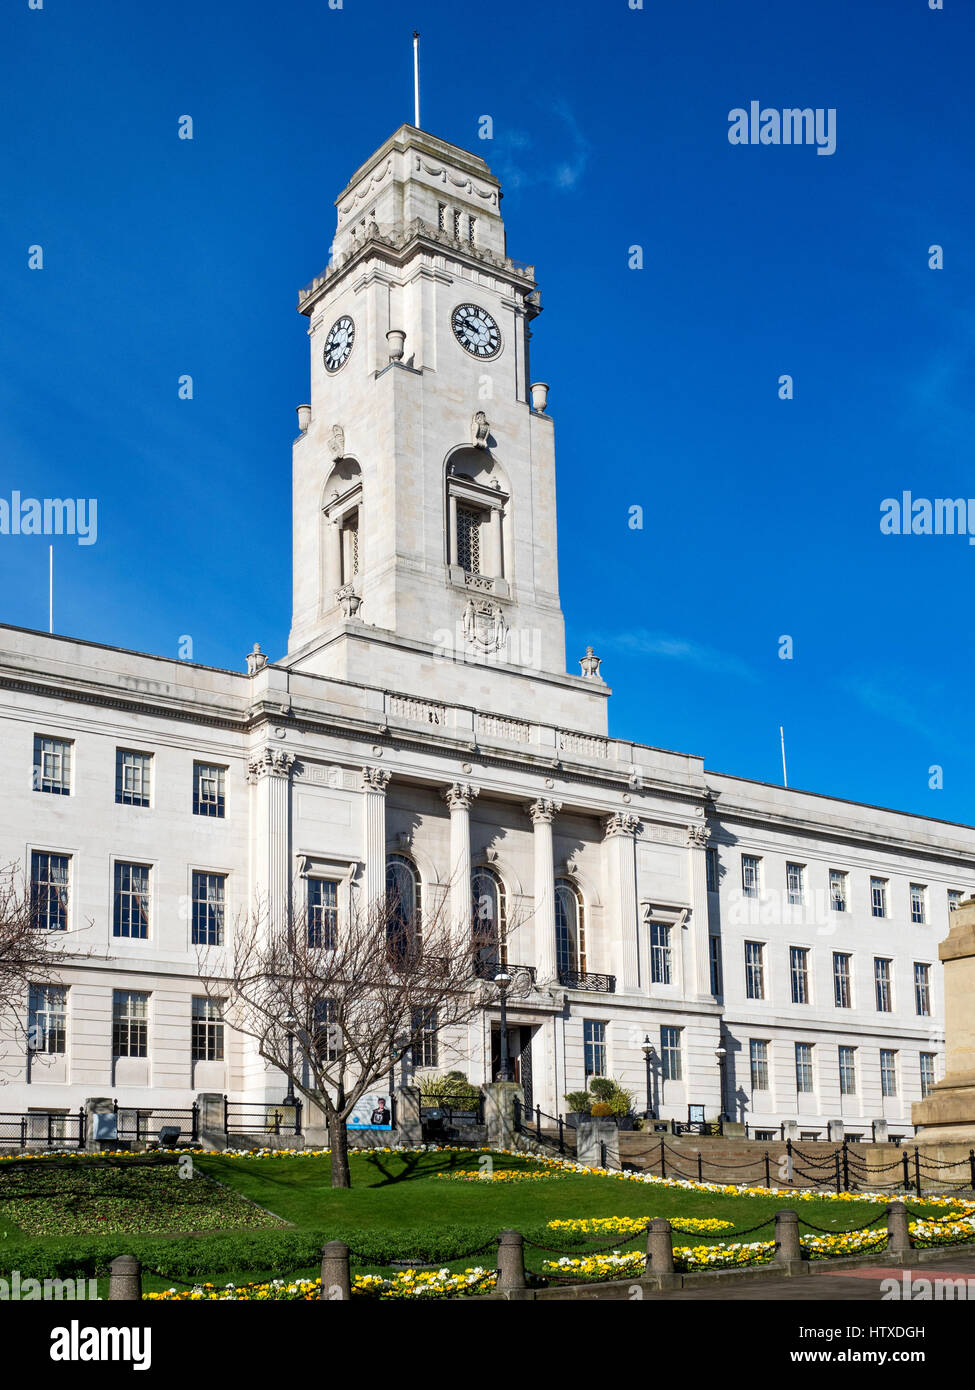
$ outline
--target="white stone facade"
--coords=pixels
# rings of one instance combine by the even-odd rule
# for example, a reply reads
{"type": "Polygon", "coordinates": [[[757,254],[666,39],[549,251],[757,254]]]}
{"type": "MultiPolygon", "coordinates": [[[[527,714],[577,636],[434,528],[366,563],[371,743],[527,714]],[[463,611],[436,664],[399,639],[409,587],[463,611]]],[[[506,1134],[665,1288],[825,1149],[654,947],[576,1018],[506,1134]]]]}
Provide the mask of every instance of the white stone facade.
{"type": "MultiPolygon", "coordinates": [[[[557,578],[553,423],[532,401],[527,339],[539,306],[532,270],[506,258],[496,181],[478,158],[405,126],[359,171],[341,197],[332,266],[299,299],[311,340],[311,396],[294,452],[294,614],[289,655],[240,674],[7,627],[0,629],[0,863],[54,854],[67,880],[67,947],[86,954],[60,974],[67,989],[63,1049],[7,1058],[2,1110],[76,1110],[89,1095],[115,1095],[125,1107],[187,1106],[200,1090],[244,1100],[280,1099],[283,1084],[227,1029],[223,1059],[193,1058],[194,888],[222,892],[225,924],[263,893],[277,903],[321,880],[333,885],[339,916],[382,890],[389,853],[414,864],[426,903],[448,894],[462,913],[468,875],[490,870],[504,889],[511,963],[534,967],[535,987],[509,1010],[520,1073],[535,1102],[551,1115],[565,1111],[564,1092],[583,1087],[588,1060],[634,1089],[638,1111],[647,1107],[644,1036],[653,1043],[651,1108],[683,1120],[691,1103],[773,1130],[787,1119],[814,1133],[839,1118],[855,1133],[882,1119],[903,1134],[921,1089],[922,1055],[941,1077],[944,1003],[937,945],[948,930],[948,894],[975,890],[975,829],[714,774],[701,759],[607,737],[608,692],[594,660],[567,676],[557,578]],[[114,1056],[113,1001],[121,991],[145,997],[146,1056],[114,1056]],[[116,865],[135,865],[149,891],[146,937],[121,936],[116,865]],[[482,361],[458,341],[453,314],[466,303],[493,319],[500,349],[482,361]],[[66,795],[47,788],[35,772],[36,739],[71,745],[66,795]],[[119,749],[139,754],[141,804],[116,800],[119,749]],[[333,372],[323,362],[331,328],[345,317],[352,321],[351,349],[333,372]],[[193,799],[198,776],[211,777],[222,815],[201,814],[193,799]],[[565,952],[564,913],[581,912],[585,946],[565,952]],[[756,897],[742,895],[743,855],[757,860],[756,897]],[[886,916],[873,915],[870,879],[885,880],[886,916]],[[845,874],[845,911],[835,909],[829,872],[845,874]],[[796,1044],[809,1045],[802,1067],[812,1089],[798,1092],[796,1044]],[[663,1063],[679,1058],[680,1079],[663,1079],[663,1063]],[[916,966],[927,967],[927,995],[915,982],[916,966]],[[840,1048],[848,1083],[840,1095],[840,1048]]],[[[490,1080],[496,1008],[458,1037],[441,1037],[435,1066],[490,1080]]],[[[332,335],[330,351],[340,358],[351,335],[332,335]]]]}

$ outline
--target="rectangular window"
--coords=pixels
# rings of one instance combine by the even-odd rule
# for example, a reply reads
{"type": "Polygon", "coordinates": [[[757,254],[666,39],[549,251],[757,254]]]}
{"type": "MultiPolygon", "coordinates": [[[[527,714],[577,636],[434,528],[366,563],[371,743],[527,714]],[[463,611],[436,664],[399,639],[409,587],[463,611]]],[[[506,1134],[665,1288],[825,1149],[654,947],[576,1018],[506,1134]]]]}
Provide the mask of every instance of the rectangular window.
{"type": "Polygon", "coordinates": [[[848,877],[846,872],[830,869],[829,874],[830,896],[831,910],[839,912],[846,912],[848,903],[848,877]]]}
{"type": "Polygon", "coordinates": [[[663,1080],[680,1081],[682,1076],[681,1029],[673,1026],[661,1026],[661,1055],[663,1080]]]}
{"type": "Polygon", "coordinates": [[[192,1001],[192,1021],[191,1042],[192,1060],[197,1061],[218,1061],[224,1059],[224,1025],[222,1017],[222,1001],[213,1000],[205,996],[193,996],[192,1001]]]}
{"type": "Polygon", "coordinates": [[[850,1008],[852,1004],[851,975],[851,956],[845,953],[833,952],[834,1000],[835,1006],[839,1008],[850,1008]]]}
{"type": "Polygon", "coordinates": [[[606,1026],[604,1022],[586,1019],[584,1023],[584,1062],[586,1078],[606,1075],[606,1041],[605,1034],[606,1026]]]}
{"type": "Polygon", "coordinates": [[[457,555],[458,563],[465,572],[472,574],[481,574],[480,534],[482,519],[482,514],[477,510],[457,505],[457,555]]]}
{"type": "Polygon", "coordinates": [[[226,888],[226,876],[222,874],[194,871],[192,875],[192,943],[198,945],[222,945],[224,940],[224,919],[226,888]]]}
{"type": "Polygon", "coordinates": [[[930,985],[930,965],[914,962],[914,980],[916,1013],[920,1016],[930,1016],[931,1012],[930,985]]]}
{"type": "Polygon", "coordinates": [[[871,877],[870,881],[871,893],[871,910],[874,917],[883,918],[887,917],[887,880],[877,877],[871,877]]]}
{"type": "Polygon", "coordinates": [[[54,985],[31,985],[29,989],[28,1034],[28,1047],[30,1051],[43,1054],[64,1054],[66,1050],[66,987],[54,985]]]}
{"type": "Polygon", "coordinates": [[[316,1000],[313,1011],[314,1034],[319,1062],[331,1063],[337,1061],[342,1056],[342,1031],[339,1025],[335,1001],[331,999],[316,1000]]]}
{"type": "Polygon", "coordinates": [[[759,1090],[768,1091],[769,1085],[768,1042],[759,1040],[750,1039],[750,1065],[752,1090],[759,1090]]]}
{"type": "Polygon", "coordinates": [[[963,893],[959,890],[949,890],[947,892],[947,899],[949,912],[953,911],[959,906],[963,899],[963,893]]]}
{"type": "Polygon", "coordinates": [[[652,921],[650,927],[651,961],[651,983],[671,984],[671,959],[670,926],[652,921]]]}
{"type": "Polygon", "coordinates": [[[742,885],[743,896],[751,898],[758,898],[760,891],[760,861],[759,857],[743,854],[741,859],[742,885]]]}
{"type": "Polygon", "coordinates": [[[897,1054],[895,1050],[887,1049],[880,1049],[881,1086],[883,1097],[896,1097],[897,1093],[896,1070],[896,1060],[897,1054]]]}
{"type": "Polygon", "coordinates": [[[117,1058],[124,1057],[146,1058],[148,1054],[148,993],[116,990],[113,994],[113,1056],[117,1058]]]}
{"type": "Polygon", "coordinates": [[[309,947],[334,950],[337,944],[338,912],[338,881],[310,878],[308,882],[308,915],[307,926],[309,947]]]}
{"type": "Polygon", "coordinates": [[[359,512],[357,507],[342,522],[340,539],[341,579],[343,584],[350,584],[359,573],[359,512]]]}
{"type": "Polygon", "coordinates": [[[68,930],[68,910],[69,856],[33,851],[31,857],[31,908],[35,925],[43,930],[64,931],[68,930]]]}
{"type": "Polygon", "coordinates": [[[412,1063],[414,1067],[433,1068],[439,1066],[438,1053],[438,1018],[436,1009],[414,1007],[411,1012],[411,1031],[414,1038],[412,1050],[412,1063]]]}
{"type": "Polygon", "coordinates": [[[814,1090],[813,1071],[813,1045],[806,1043],[795,1043],[795,1052],[796,1089],[798,1093],[811,1094],[814,1090]]]}
{"type": "Polygon", "coordinates": [[[808,971],[808,948],[790,947],[790,963],[792,1002],[798,1004],[809,1004],[808,971]]]}
{"type": "Polygon", "coordinates": [[[225,817],[225,783],[226,769],[223,767],[194,762],[193,767],[193,814],[221,818],[225,817]]]}
{"type": "Polygon", "coordinates": [[[920,1081],[922,1098],[926,1098],[935,1084],[935,1053],[921,1053],[919,1058],[920,1064],[920,1081]]]}
{"type": "Polygon", "coordinates": [[[761,943],[745,941],[746,998],[760,1000],[765,998],[764,985],[764,948],[761,943]]]}
{"type": "Polygon", "coordinates": [[[789,905],[802,905],[804,898],[804,865],[790,862],[787,866],[787,897],[789,905]]]}
{"type": "Polygon", "coordinates": [[[707,890],[710,892],[717,892],[719,886],[718,863],[718,853],[716,848],[707,848],[706,853],[707,890]]]}
{"type": "Polygon", "coordinates": [[[926,924],[926,886],[914,883],[910,883],[910,892],[911,920],[913,924],[926,924]]]}
{"type": "Polygon", "coordinates": [[[721,946],[720,937],[713,935],[709,935],[709,944],[710,989],[713,996],[720,997],[722,993],[721,946]]]}
{"type": "Polygon", "coordinates": [[[852,1096],[856,1094],[855,1054],[855,1048],[848,1046],[840,1046],[838,1050],[839,1056],[840,1089],[841,1095],[852,1096]]]}
{"type": "Polygon", "coordinates": [[[879,1012],[890,1012],[892,1008],[891,973],[891,960],[886,958],[874,958],[876,1007],[879,1012]]]}
{"type": "Polygon", "coordinates": [[[116,749],[116,784],[115,797],[116,803],[141,807],[150,807],[152,755],[124,749],[116,749]]]}
{"type": "Polygon", "coordinates": [[[34,757],[33,790],[58,795],[70,795],[72,742],[63,740],[34,735],[34,757]]]}
{"type": "Polygon", "coordinates": [[[116,862],[115,868],[113,934],[117,937],[147,939],[149,934],[150,894],[150,867],[145,865],[116,862]]]}

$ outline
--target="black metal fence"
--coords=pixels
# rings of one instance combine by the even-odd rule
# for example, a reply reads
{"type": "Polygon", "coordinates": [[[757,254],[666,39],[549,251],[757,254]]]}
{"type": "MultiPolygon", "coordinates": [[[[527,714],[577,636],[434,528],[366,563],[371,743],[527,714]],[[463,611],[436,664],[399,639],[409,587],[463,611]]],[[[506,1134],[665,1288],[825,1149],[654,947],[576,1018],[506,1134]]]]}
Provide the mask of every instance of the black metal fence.
{"type": "Polygon", "coordinates": [[[165,1142],[167,1147],[176,1147],[196,1142],[200,1135],[199,1110],[198,1106],[179,1109],[139,1109],[120,1106],[116,1100],[115,1107],[118,1140],[129,1142],[165,1142]]]}
{"type": "Polygon", "coordinates": [[[0,1112],[0,1145],[5,1146],[15,1145],[22,1149],[42,1147],[51,1148],[84,1147],[86,1136],[86,1114],[82,1108],[77,1111],[19,1112],[0,1112]]]}
{"type": "Polygon", "coordinates": [[[435,1096],[429,1093],[425,1101],[421,1093],[420,1116],[424,1139],[432,1142],[457,1136],[461,1129],[484,1124],[484,1098],[482,1093],[459,1092],[453,1094],[447,1093],[435,1096]]]}
{"type": "Polygon", "coordinates": [[[267,1102],[261,1103],[244,1103],[230,1102],[224,1097],[224,1130],[227,1135],[236,1134],[301,1135],[302,1105],[299,1099],[294,1106],[267,1102]]]}

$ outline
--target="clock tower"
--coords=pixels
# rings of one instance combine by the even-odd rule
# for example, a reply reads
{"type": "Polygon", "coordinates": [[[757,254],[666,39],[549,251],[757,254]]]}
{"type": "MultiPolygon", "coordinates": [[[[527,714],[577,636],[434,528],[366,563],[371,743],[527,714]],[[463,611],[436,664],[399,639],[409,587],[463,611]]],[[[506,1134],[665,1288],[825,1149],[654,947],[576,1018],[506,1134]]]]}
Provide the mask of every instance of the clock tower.
{"type": "Polygon", "coordinates": [[[597,675],[567,676],[558,588],[553,424],[546,411],[547,386],[532,382],[529,364],[530,325],[542,309],[532,267],[508,258],[498,182],[481,158],[405,124],[357,171],[336,201],[337,229],[327,269],[299,294],[299,312],[307,317],[311,365],[310,405],[300,407],[293,465],[294,603],[287,667],[515,718],[537,717],[591,733],[605,733],[608,689],[597,675]]]}

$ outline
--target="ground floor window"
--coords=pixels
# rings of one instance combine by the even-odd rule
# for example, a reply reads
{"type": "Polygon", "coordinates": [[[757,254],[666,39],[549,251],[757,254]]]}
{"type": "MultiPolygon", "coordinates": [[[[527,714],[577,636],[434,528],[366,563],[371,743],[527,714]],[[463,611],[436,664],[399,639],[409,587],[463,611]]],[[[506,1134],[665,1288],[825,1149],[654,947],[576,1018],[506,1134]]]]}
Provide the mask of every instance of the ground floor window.
{"type": "Polygon", "coordinates": [[[682,1079],[681,1029],[673,1026],[661,1026],[661,1055],[663,1075],[663,1080],[678,1081],[682,1079]]]}
{"type": "Polygon", "coordinates": [[[606,1044],[606,1023],[595,1020],[584,1020],[584,1062],[586,1079],[592,1076],[605,1076],[607,1067],[606,1044]]]}

